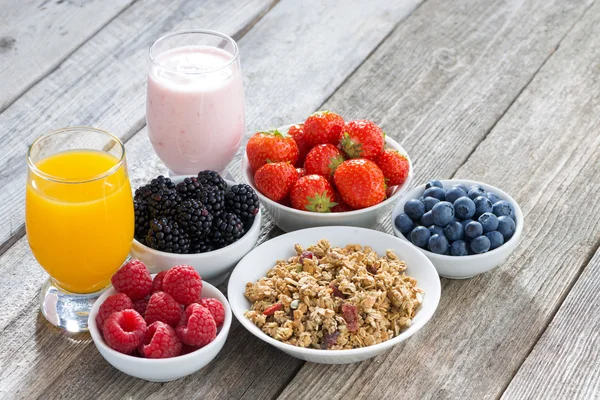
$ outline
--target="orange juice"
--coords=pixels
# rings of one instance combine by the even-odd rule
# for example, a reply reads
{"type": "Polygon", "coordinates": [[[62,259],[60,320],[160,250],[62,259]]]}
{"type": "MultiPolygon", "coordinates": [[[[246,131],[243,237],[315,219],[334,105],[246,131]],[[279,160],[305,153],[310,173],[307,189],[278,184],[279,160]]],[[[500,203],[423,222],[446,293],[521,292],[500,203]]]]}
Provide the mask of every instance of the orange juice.
{"type": "Polygon", "coordinates": [[[35,163],[37,169],[48,176],[44,178],[35,172],[29,171],[26,192],[26,223],[27,235],[32,252],[40,264],[57,283],[62,288],[75,293],[90,293],[100,290],[108,284],[112,275],[127,257],[132,242],[134,229],[134,213],[131,189],[125,163],[118,166],[119,160],[110,154],[95,150],[71,150],[54,154],[35,163]]]}

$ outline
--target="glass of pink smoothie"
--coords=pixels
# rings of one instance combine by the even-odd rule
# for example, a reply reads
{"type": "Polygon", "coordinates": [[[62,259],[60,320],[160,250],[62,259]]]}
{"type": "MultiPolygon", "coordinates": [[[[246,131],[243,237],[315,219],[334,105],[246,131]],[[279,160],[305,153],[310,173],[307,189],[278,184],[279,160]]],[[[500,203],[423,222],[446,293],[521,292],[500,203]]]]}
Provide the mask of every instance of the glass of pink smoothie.
{"type": "Polygon", "coordinates": [[[173,175],[190,175],[208,169],[223,173],[239,148],[245,131],[245,113],[243,85],[237,43],[228,36],[211,30],[187,30],[165,34],[153,43],[149,50],[149,63],[146,116],[149,138],[157,155],[171,171],[173,175]]]}

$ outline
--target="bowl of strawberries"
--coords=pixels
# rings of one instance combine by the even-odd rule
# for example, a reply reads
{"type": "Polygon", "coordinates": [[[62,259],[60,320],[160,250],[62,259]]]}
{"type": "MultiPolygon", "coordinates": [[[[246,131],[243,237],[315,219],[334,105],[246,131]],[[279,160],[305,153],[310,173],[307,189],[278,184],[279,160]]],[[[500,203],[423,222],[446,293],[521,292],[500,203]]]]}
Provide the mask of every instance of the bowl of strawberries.
{"type": "Polygon", "coordinates": [[[407,153],[398,143],[386,135],[374,122],[362,119],[347,122],[335,112],[321,111],[309,116],[304,123],[288,125],[274,130],[257,132],[248,141],[242,164],[242,172],[246,182],[255,190],[261,202],[270,213],[276,225],[286,232],[312,227],[338,225],[373,228],[378,220],[409,187],[412,176],[412,165],[407,153]]]}

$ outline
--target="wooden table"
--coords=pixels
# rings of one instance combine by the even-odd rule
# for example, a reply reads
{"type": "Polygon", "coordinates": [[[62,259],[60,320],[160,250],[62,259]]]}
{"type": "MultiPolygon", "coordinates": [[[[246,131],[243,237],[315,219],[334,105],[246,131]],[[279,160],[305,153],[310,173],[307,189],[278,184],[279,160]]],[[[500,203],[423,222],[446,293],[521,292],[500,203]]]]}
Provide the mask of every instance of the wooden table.
{"type": "MultiPolygon", "coordinates": [[[[600,2],[591,0],[490,0],[486,1],[404,0],[239,0],[0,0],[0,290],[0,398],[246,398],[531,399],[600,399],[600,47],[600,2]],[[146,50],[153,40],[166,31],[192,27],[210,28],[231,34],[239,43],[246,90],[248,132],[301,120],[316,109],[332,109],[347,118],[372,118],[407,149],[414,162],[417,184],[432,178],[471,178],[501,187],[519,202],[527,219],[521,243],[505,265],[469,280],[442,280],[442,300],[432,321],[418,334],[379,357],[357,364],[334,366],[306,363],[273,349],[234,322],[224,349],[208,367],[186,378],[168,384],[149,383],[120,373],[103,360],[86,333],[70,336],[48,324],[39,312],[38,294],[46,275],[31,255],[24,230],[25,151],[36,136],[66,125],[93,125],[115,133],[125,141],[133,187],[166,170],[152,151],[145,129],[146,50]]],[[[260,242],[281,233],[266,216],[260,242]]],[[[391,221],[386,217],[377,228],[391,233],[391,221]]],[[[239,179],[239,155],[229,169],[239,179]]]]}

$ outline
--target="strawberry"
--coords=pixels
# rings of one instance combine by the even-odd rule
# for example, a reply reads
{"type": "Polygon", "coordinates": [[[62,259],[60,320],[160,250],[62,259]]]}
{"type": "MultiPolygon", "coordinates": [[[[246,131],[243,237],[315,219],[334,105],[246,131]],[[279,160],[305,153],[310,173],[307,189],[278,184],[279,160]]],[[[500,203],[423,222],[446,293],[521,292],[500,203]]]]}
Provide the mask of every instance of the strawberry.
{"type": "Polygon", "coordinates": [[[305,137],[304,128],[304,124],[297,124],[290,127],[287,133],[292,136],[296,143],[298,147],[299,151],[297,162],[294,164],[298,167],[300,167],[304,164],[304,160],[306,155],[311,148],[306,141],[305,137]]]}
{"type": "Polygon", "coordinates": [[[383,131],[375,124],[368,120],[355,120],[349,122],[345,125],[340,144],[343,151],[347,154],[349,158],[365,158],[370,160],[374,160],[380,155],[384,148],[385,139],[383,131]]]}
{"type": "Polygon", "coordinates": [[[340,212],[346,212],[355,210],[346,203],[341,200],[339,200],[337,205],[334,207],[333,207],[331,211],[335,213],[340,212]]]}
{"type": "Polygon", "coordinates": [[[344,155],[338,148],[331,144],[321,144],[312,148],[307,155],[304,166],[307,174],[317,174],[328,178],[332,177],[335,170],[345,159],[344,155]]]}
{"type": "Polygon", "coordinates": [[[258,132],[253,135],[248,142],[246,148],[246,152],[252,171],[255,172],[262,166],[269,162],[273,163],[280,162],[288,162],[293,165],[297,162],[299,152],[298,147],[293,137],[287,134],[280,133],[277,129],[273,131],[268,131],[258,132]]]}
{"type": "Polygon", "coordinates": [[[385,149],[375,161],[382,171],[385,178],[386,184],[389,187],[403,184],[408,176],[410,167],[407,158],[399,153],[398,151],[391,149],[385,149]]]}
{"type": "Polygon", "coordinates": [[[276,201],[281,201],[288,195],[293,185],[298,179],[298,173],[292,164],[287,162],[280,162],[276,163],[269,163],[264,165],[257,170],[254,179],[257,189],[264,195],[270,199],[276,201]]]}
{"type": "Polygon", "coordinates": [[[298,173],[298,177],[300,178],[307,175],[307,173],[305,169],[306,168],[296,168],[296,170],[298,173]]]}
{"type": "Polygon", "coordinates": [[[319,111],[308,117],[304,123],[304,130],[305,140],[309,147],[311,148],[319,144],[329,143],[335,145],[339,143],[344,127],[344,121],[342,117],[334,113],[327,111],[319,111]]]}
{"type": "Polygon", "coordinates": [[[331,212],[331,209],[338,203],[335,203],[335,193],[330,183],[322,176],[314,174],[302,177],[295,183],[291,190],[290,196],[292,207],[300,210],[318,212],[331,212]]]}
{"type": "Polygon", "coordinates": [[[386,193],[385,181],[381,169],[372,161],[365,159],[351,159],[343,162],[336,170],[334,174],[334,181],[341,199],[354,209],[359,209],[369,207],[379,203],[385,199],[386,193]]]}

